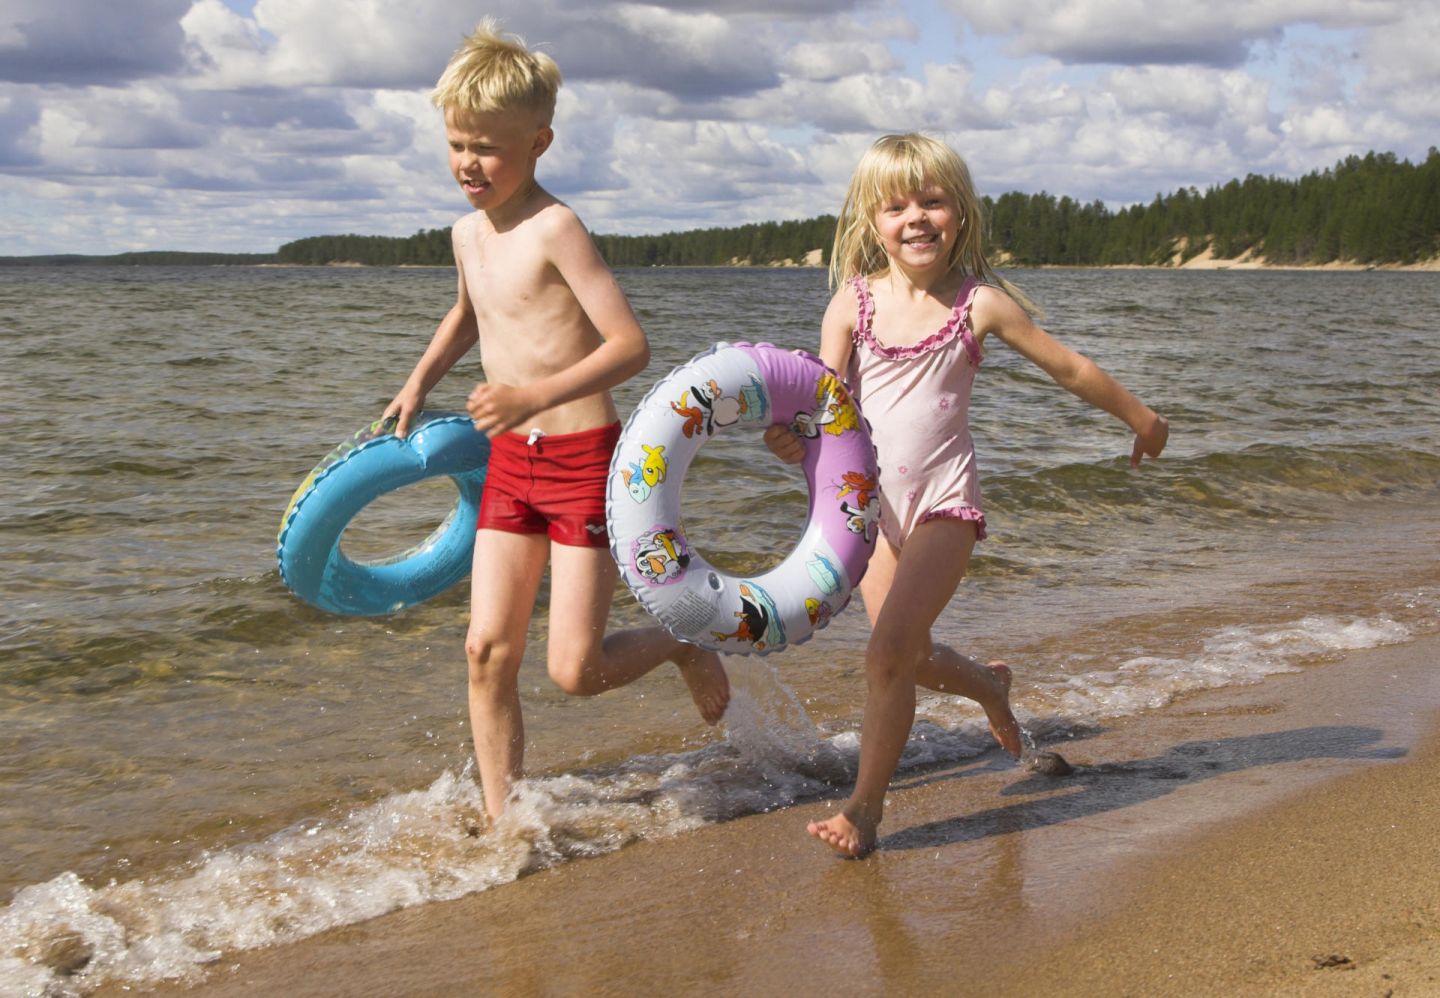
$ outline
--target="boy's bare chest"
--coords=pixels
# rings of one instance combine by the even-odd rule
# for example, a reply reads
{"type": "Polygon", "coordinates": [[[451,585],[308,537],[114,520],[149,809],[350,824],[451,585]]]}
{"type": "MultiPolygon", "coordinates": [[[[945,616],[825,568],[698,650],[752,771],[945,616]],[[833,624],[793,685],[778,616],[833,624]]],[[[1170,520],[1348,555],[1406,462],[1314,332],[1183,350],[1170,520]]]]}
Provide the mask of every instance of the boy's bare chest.
{"type": "Polygon", "coordinates": [[[539,315],[552,315],[572,297],[558,274],[539,251],[522,241],[494,235],[471,247],[462,247],[461,263],[470,303],[479,318],[504,323],[517,319],[533,318],[539,315]]]}

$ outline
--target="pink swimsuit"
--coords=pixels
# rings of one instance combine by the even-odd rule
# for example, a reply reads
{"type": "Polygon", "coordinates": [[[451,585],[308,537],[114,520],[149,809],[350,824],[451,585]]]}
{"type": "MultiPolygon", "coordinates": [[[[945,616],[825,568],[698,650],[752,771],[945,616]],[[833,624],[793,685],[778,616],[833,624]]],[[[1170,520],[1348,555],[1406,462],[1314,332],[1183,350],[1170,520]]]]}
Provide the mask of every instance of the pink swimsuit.
{"type": "Polygon", "coordinates": [[[852,279],[860,303],[847,379],[870,424],[880,466],[881,528],[890,543],[899,548],[915,527],[931,519],[943,517],[975,521],[980,540],[986,535],[979,480],[968,417],[973,380],[983,355],[970,323],[970,310],[980,283],[970,277],[961,288],[948,321],[938,332],[911,346],[889,348],[878,341],[871,330],[875,303],[863,276],[852,279]]]}

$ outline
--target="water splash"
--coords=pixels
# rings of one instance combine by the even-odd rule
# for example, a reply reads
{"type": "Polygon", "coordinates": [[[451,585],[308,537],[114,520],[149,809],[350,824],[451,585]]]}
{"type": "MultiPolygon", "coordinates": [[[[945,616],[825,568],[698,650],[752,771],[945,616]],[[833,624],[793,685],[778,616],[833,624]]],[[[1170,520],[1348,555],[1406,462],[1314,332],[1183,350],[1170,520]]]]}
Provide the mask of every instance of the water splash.
{"type": "MultiPolygon", "coordinates": [[[[854,776],[860,740],[855,730],[829,732],[814,723],[796,694],[765,659],[726,663],[734,686],[723,739],[689,751],[637,755],[617,765],[522,780],[504,817],[490,822],[478,787],[467,771],[443,773],[424,789],[389,795],[337,819],[305,821],[259,841],[201,855],[188,865],[155,876],[91,887],[72,872],[22,889],[0,913],[0,995],[83,996],[106,982],[145,986],[163,981],[195,982],[221,954],[290,942],[412,905],[451,899],[513,882],[530,872],[618,850],[635,841],[665,839],[699,827],[845,790],[854,776]]],[[[1152,709],[1189,690],[1252,682],[1343,651],[1405,641],[1410,629],[1391,619],[1311,616],[1281,625],[1220,627],[1192,657],[1134,656],[1107,670],[1085,662],[1082,673],[1025,694],[1032,708],[1023,723],[1027,758],[1043,743],[1110,717],[1152,709]]],[[[995,746],[978,706],[954,697],[926,696],[900,766],[900,774],[977,757],[995,746]]]]}

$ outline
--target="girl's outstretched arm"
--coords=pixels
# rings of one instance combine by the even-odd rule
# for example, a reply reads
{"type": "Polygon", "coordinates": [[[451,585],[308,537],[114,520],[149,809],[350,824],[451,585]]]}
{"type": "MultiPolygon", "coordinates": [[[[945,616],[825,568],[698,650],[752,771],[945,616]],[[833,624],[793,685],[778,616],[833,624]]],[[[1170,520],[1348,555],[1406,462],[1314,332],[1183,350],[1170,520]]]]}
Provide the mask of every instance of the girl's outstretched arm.
{"type": "Polygon", "coordinates": [[[1131,466],[1138,466],[1144,456],[1158,457],[1168,440],[1168,421],[1148,407],[1090,359],[1064,345],[1040,328],[1016,302],[1002,291],[989,287],[981,287],[972,306],[972,325],[980,342],[992,334],[1042,369],[1058,384],[1088,403],[1110,413],[1125,422],[1136,435],[1131,455],[1131,466]]]}

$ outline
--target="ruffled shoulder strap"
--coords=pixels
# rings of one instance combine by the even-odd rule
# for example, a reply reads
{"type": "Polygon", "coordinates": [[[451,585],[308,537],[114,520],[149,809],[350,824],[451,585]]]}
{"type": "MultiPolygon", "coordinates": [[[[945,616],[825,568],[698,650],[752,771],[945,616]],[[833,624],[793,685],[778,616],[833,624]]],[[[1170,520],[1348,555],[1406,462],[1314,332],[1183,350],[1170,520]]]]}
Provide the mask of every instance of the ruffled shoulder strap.
{"type": "Polygon", "coordinates": [[[874,301],[864,275],[855,275],[848,283],[855,291],[858,303],[857,319],[852,334],[852,343],[856,345],[863,343],[873,349],[879,346],[873,335],[871,325],[874,309],[874,301]]]}
{"type": "Polygon", "coordinates": [[[949,325],[957,329],[967,353],[973,365],[979,368],[983,359],[983,354],[973,328],[971,312],[975,298],[982,285],[977,279],[970,277],[958,292],[949,325]]]}
{"type": "Polygon", "coordinates": [[[970,321],[970,313],[976,294],[982,285],[973,277],[968,278],[960,288],[948,319],[938,331],[913,345],[898,347],[889,347],[879,342],[874,335],[872,325],[874,309],[874,299],[863,276],[857,276],[849,282],[855,289],[859,304],[859,311],[852,339],[855,344],[863,344],[877,356],[887,359],[908,359],[942,348],[958,337],[973,365],[977,367],[982,363],[983,355],[970,321]]]}

